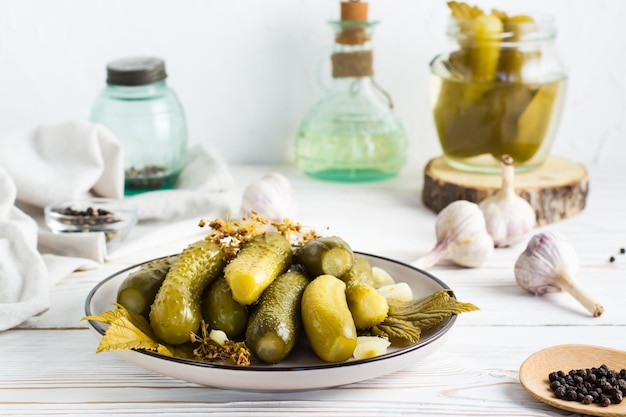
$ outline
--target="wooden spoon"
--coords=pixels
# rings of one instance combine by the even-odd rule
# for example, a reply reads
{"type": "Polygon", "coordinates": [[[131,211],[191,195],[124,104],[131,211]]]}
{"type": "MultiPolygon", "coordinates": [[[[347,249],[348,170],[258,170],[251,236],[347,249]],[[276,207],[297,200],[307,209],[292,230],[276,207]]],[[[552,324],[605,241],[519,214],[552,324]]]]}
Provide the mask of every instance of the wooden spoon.
{"type": "Polygon", "coordinates": [[[521,384],[536,399],[552,406],[572,412],[596,416],[611,417],[626,417],[626,399],[619,404],[612,404],[607,407],[603,407],[597,403],[586,405],[579,402],[562,400],[556,397],[550,387],[548,377],[549,373],[560,370],[566,373],[573,369],[582,369],[598,367],[605,363],[612,370],[626,369],[626,351],[603,347],[588,345],[569,344],[550,347],[537,352],[532,355],[524,361],[520,368],[519,375],[521,384]]]}

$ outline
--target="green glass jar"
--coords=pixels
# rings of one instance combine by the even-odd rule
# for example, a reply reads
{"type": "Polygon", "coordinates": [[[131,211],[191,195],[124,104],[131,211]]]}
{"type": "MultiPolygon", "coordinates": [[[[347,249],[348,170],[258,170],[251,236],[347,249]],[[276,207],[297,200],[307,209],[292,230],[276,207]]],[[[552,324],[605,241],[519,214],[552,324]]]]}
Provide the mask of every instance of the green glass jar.
{"type": "MultiPolygon", "coordinates": [[[[373,78],[373,57],[371,41],[372,30],[378,22],[343,20],[329,22],[335,33],[335,42],[332,57],[332,85],[330,91],[310,112],[301,123],[295,145],[296,164],[305,174],[319,179],[350,182],[383,180],[397,175],[405,163],[407,142],[404,128],[394,113],[389,95],[377,85],[373,78]]],[[[348,3],[347,6],[360,5],[365,3],[348,3]]]]}
{"type": "Polygon", "coordinates": [[[125,194],[130,195],[147,191],[173,188],[185,162],[187,147],[187,127],[183,108],[175,92],[166,85],[165,62],[157,57],[117,59],[107,65],[107,85],[98,96],[93,107],[91,120],[108,128],[120,140],[124,157],[125,179],[125,194]]]}

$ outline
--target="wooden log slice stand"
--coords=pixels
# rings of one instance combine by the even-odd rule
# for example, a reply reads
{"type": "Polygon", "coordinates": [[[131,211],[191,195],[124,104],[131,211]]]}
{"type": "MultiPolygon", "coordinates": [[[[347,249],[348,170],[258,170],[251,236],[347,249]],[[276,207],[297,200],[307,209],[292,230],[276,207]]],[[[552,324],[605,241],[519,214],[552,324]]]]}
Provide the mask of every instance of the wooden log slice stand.
{"type": "MultiPolygon", "coordinates": [[[[537,225],[540,226],[558,221],[576,215],[584,209],[589,189],[589,180],[587,170],[581,165],[562,158],[551,156],[542,166],[533,171],[525,173],[519,173],[515,175],[515,191],[532,205],[537,215],[537,225]]],[[[437,213],[454,200],[466,200],[478,203],[501,187],[502,180],[500,175],[463,172],[456,170],[448,165],[442,157],[431,159],[424,169],[424,183],[422,193],[422,199],[425,206],[437,213]]]]}

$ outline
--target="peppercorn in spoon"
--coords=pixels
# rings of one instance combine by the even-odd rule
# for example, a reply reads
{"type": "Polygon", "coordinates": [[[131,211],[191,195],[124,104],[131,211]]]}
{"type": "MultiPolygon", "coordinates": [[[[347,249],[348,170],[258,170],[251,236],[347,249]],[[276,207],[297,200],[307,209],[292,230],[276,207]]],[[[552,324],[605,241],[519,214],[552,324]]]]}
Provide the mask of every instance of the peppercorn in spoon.
{"type": "MultiPolygon", "coordinates": [[[[581,414],[605,417],[626,416],[626,401],[621,401],[617,398],[612,398],[614,389],[607,389],[606,396],[610,401],[606,402],[598,401],[587,404],[584,400],[584,393],[580,400],[572,398],[568,398],[567,391],[574,391],[577,395],[580,390],[577,386],[585,386],[584,382],[594,379],[599,380],[603,376],[597,376],[593,378],[581,377],[575,378],[576,371],[586,374],[618,374],[614,386],[619,386],[618,380],[622,378],[618,375],[626,365],[626,351],[600,346],[572,344],[564,344],[550,347],[534,353],[524,361],[519,370],[519,376],[522,386],[537,400],[561,409],[581,414]],[[553,374],[562,371],[564,378],[558,383],[566,387],[566,394],[561,399],[550,384],[557,379],[553,374]],[[565,378],[573,369],[572,378],[565,378]]],[[[595,381],[589,385],[597,385],[595,381]]]]}

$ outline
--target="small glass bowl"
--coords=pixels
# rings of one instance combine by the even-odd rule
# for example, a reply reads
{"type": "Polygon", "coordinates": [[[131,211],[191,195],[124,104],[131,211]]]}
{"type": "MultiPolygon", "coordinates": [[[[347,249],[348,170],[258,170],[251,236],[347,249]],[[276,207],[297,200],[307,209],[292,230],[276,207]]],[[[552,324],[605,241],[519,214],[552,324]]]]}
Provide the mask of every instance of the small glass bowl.
{"type": "Polygon", "coordinates": [[[45,224],[55,233],[96,232],[104,232],[108,251],[114,249],[125,240],[132,228],[138,222],[138,211],[135,205],[121,200],[102,198],[66,200],[50,204],[44,208],[45,224]]]}

